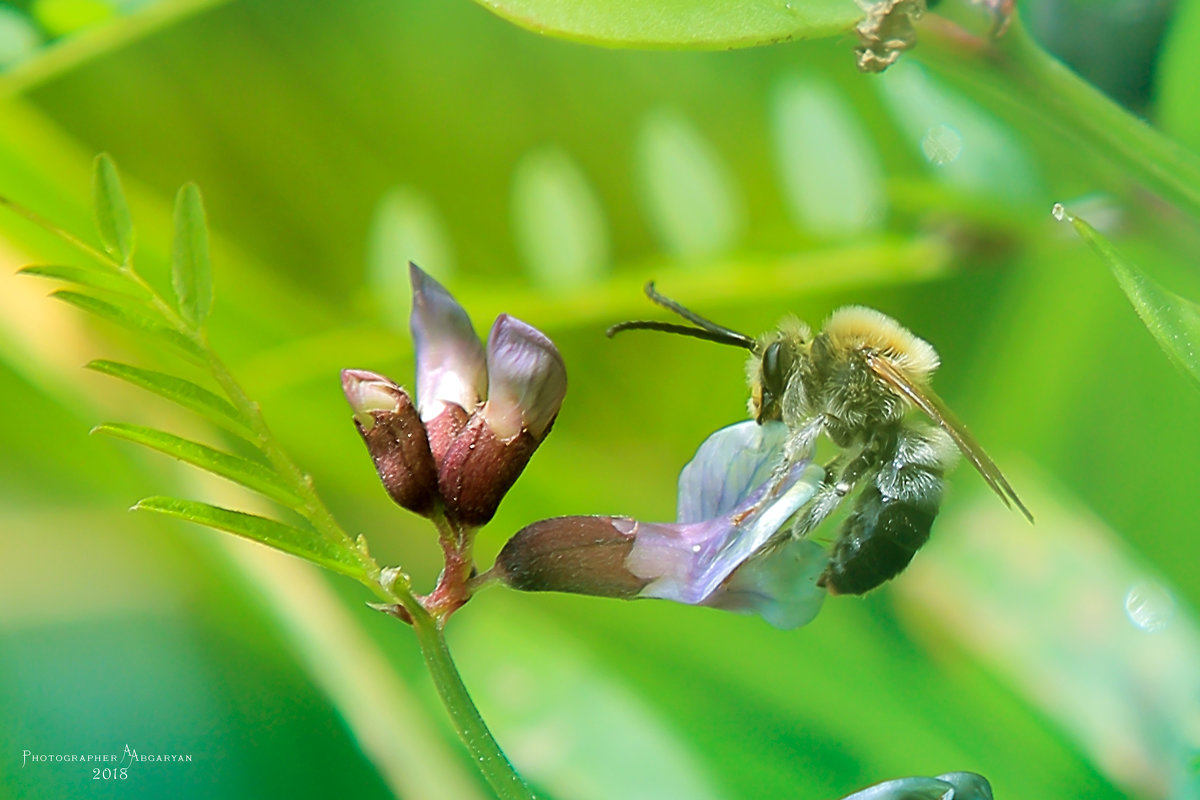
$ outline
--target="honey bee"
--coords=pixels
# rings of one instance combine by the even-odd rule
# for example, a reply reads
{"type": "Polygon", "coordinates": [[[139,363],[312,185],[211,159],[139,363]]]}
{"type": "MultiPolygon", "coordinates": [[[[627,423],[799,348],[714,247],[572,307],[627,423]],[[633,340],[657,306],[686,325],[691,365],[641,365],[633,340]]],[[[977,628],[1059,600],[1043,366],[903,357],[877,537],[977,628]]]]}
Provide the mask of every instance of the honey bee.
{"type": "Polygon", "coordinates": [[[751,352],[746,366],[750,388],[749,411],[758,424],[781,419],[789,433],[784,462],[811,457],[822,433],[838,447],[838,455],[826,465],[824,482],[789,530],[792,537],[807,537],[857,487],[862,487],[831,549],[829,563],[817,582],[832,594],[864,594],[901,573],[928,538],[942,499],[945,474],[961,452],[1002,500],[1032,521],[1032,515],[982,447],[928,385],[940,359],[933,347],[884,314],[859,305],[836,309],[817,334],[796,318],[785,319],[776,330],[756,338],[720,326],[656,292],[652,282],[645,287],[649,299],[693,324],[630,320],[610,327],[606,335],[636,329],[668,332],[741,347],[751,352]],[[909,414],[915,408],[923,413],[934,425],[909,414]]]}

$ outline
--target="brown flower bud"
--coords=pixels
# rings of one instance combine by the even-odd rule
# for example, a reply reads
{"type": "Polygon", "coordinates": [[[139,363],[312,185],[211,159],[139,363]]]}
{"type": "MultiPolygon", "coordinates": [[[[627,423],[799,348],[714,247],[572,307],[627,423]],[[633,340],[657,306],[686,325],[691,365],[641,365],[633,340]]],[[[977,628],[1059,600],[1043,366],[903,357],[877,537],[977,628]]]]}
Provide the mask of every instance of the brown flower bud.
{"type": "Polygon", "coordinates": [[[425,515],[432,511],[437,500],[437,474],[426,433],[416,408],[406,391],[383,376],[362,370],[344,370],[342,376],[344,393],[355,412],[355,424],[367,447],[384,487],[395,502],[406,509],[425,515]]]}
{"type": "Polygon", "coordinates": [[[434,461],[436,467],[440,470],[446,454],[453,442],[466,426],[470,416],[462,407],[452,403],[443,403],[441,409],[437,415],[424,423],[434,461]]]}
{"type": "Polygon", "coordinates": [[[488,424],[483,413],[476,413],[468,422],[466,426],[450,444],[438,469],[438,488],[445,502],[447,515],[466,525],[480,526],[490,521],[504,496],[519,476],[538,445],[538,441],[526,430],[507,440],[500,439],[488,424]]]}
{"type": "Polygon", "coordinates": [[[493,569],[498,578],[510,587],[526,591],[556,591],[616,598],[634,598],[650,582],[631,573],[625,564],[633,544],[637,526],[635,521],[622,517],[586,516],[569,516],[538,521],[522,529],[507,542],[498,556],[493,569]]]}

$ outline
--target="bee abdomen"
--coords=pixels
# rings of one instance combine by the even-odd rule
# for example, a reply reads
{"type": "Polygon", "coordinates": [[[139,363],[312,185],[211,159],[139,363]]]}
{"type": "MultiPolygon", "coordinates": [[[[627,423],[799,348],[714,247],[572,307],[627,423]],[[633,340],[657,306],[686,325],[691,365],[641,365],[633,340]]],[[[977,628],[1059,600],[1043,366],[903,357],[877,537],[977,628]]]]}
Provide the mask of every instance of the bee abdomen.
{"type": "Polygon", "coordinates": [[[832,594],[863,594],[896,576],[909,564],[917,550],[927,541],[938,506],[925,498],[915,501],[885,497],[873,482],[860,495],[853,512],[846,520],[832,550],[829,564],[817,582],[832,594]]]}

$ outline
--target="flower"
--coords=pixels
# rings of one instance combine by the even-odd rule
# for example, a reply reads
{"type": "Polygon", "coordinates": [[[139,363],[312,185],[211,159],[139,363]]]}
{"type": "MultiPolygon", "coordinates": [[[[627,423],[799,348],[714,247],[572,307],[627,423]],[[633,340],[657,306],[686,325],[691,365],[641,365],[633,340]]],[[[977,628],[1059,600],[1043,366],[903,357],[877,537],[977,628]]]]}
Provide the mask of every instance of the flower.
{"type": "Polygon", "coordinates": [[[488,396],[483,415],[499,439],[512,439],[525,430],[540,442],[549,431],[564,398],[566,389],[566,372],[561,356],[551,341],[538,330],[506,314],[501,314],[495,322],[488,337],[487,352],[488,396]]]}
{"type": "Polygon", "coordinates": [[[445,451],[479,405],[487,390],[487,371],[484,351],[466,312],[442,285],[410,262],[410,280],[412,288],[412,307],[410,325],[416,358],[418,410],[428,432],[435,461],[440,466],[445,451]]]}
{"type": "Polygon", "coordinates": [[[507,493],[550,428],[566,394],[566,372],[561,356],[551,341],[539,331],[515,318],[502,314],[494,323],[488,338],[486,367],[488,376],[487,399],[444,451],[439,469],[439,490],[461,519],[468,524],[480,525],[490,520],[503,496],[507,493]]]}
{"type": "Polygon", "coordinates": [[[471,528],[487,523],[550,429],[566,393],[566,371],[561,355],[544,333],[504,313],[493,324],[486,348],[476,335],[466,311],[437,281],[410,263],[413,299],[410,323],[416,354],[417,402],[415,408],[404,389],[378,374],[361,370],[343,371],[343,390],[388,493],[402,506],[427,515],[439,506],[451,521],[471,528]]]}
{"type": "Polygon", "coordinates": [[[760,615],[776,627],[791,628],[806,624],[818,611],[826,593],[815,583],[829,559],[823,548],[810,540],[778,535],[792,515],[812,498],[825,472],[806,460],[781,466],[787,431],[782,423],[757,424],[748,421],[722,429],[708,438],[681,474],[679,485],[679,520],[674,523],[641,522],[628,517],[561,517],[537,522],[521,530],[501,549],[493,574],[512,587],[532,591],[549,590],[625,598],[648,597],[760,615]]]}
{"type": "Polygon", "coordinates": [[[368,448],[384,487],[396,503],[409,510],[424,515],[433,510],[437,497],[437,474],[426,433],[416,409],[405,390],[384,376],[369,371],[346,369],[341,374],[343,391],[355,414],[355,424],[368,448]]]}

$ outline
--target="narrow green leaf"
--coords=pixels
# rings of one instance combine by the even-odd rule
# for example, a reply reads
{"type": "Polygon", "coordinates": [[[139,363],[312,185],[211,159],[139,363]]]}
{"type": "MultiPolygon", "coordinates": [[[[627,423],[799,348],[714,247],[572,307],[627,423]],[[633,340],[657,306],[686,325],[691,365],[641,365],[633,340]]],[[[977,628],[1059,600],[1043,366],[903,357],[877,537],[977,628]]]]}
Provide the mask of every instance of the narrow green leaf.
{"type": "Polygon", "coordinates": [[[104,300],[85,294],[68,290],[58,290],[51,295],[56,298],[110,321],[135,333],[149,335],[171,346],[196,363],[205,363],[205,355],[191,339],[157,319],[147,315],[141,308],[127,303],[118,303],[115,299],[104,300]]]}
{"type": "Polygon", "coordinates": [[[245,486],[289,508],[300,509],[304,502],[287,486],[276,472],[261,463],[239,456],[219,451],[205,445],[158,430],[141,426],[116,423],[105,423],[94,428],[92,433],[102,433],[143,445],[245,486]]]}
{"type": "Polygon", "coordinates": [[[478,0],[481,5],[517,24],[543,34],[592,43],[624,46],[711,49],[755,46],[799,39],[838,36],[848,34],[864,13],[850,0],[669,0],[478,0]]]}
{"type": "Polygon", "coordinates": [[[151,511],[235,534],[307,560],[336,572],[360,579],[364,576],[363,569],[354,552],[328,541],[315,532],[264,517],[219,507],[204,503],[168,497],[157,496],[141,500],[132,509],[151,511]]]}
{"type": "Polygon", "coordinates": [[[842,95],[830,84],[816,79],[793,77],[781,82],[773,92],[771,113],[772,130],[784,193],[795,221],[804,230],[823,236],[850,236],[880,227],[885,213],[884,177],[877,150],[863,123],[842,95]]]}
{"type": "Polygon", "coordinates": [[[1194,151],[1200,148],[1200,110],[1195,102],[1195,77],[1200,68],[1200,2],[1182,2],[1177,5],[1171,15],[1156,63],[1154,108],[1156,125],[1194,151]]]}
{"type": "Polygon", "coordinates": [[[212,299],[212,284],[207,223],[200,191],[194,183],[188,183],[181,188],[177,196],[174,214],[174,236],[172,252],[172,279],[181,314],[189,323],[198,328],[203,324],[211,309],[212,299]]]}
{"type": "Polygon", "coordinates": [[[188,380],[164,373],[135,367],[127,364],[106,360],[95,360],[86,365],[89,369],[126,381],[179,404],[251,441],[257,438],[251,422],[228,401],[212,392],[188,380]]]}
{"type": "Polygon", "coordinates": [[[744,215],[741,199],[729,171],[716,152],[692,123],[678,113],[670,110],[658,110],[647,116],[639,135],[636,153],[636,165],[648,218],[655,232],[668,250],[683,257],[705,257],[727,251],[735,242],[741,231],[744,215]]]}
{"type": "Polygon", "coordinates": [[[102,153],[95,158],[93,166],[92,195],[96,225],[105,250],[123,264],[129,265],[134,246],[134,231],[130,213],[115,164],[107,154],[102,153]]]}
{"type": "Polygon", "coordinates": [[[32,265],[19,269],[18,273],[73,283],[83,287],[109,292],[118,292],[143,301],[149,300],[151,296],[142,286],[123,273],[112,271],[64,265],[32,265]]]}
{"type": "Polygon", "coordinates": [[[607,228],[600,202],[583,172],[566,153],[556,147],[546,147],[526,154],[514,170],[512,194],[513,221],[516,243],[525,263],[535,280],[543,286],[558,289],[574,288],[593,282],[609,268],[609,245],[607,228]]]}
{"type": "Polygon", "coordinates": [[[1083,220],[1067,212],[1059,203],[1053,209],[1054,218],[1070,222],[1077,232],[1107,263],[1122,290],[1126,295],[1146,327],[1173,363],[1200,385],[1200,305],[1167,289],[1151,279],[1137,267],[1124,259],[1109,241],[1083,220]]]}

